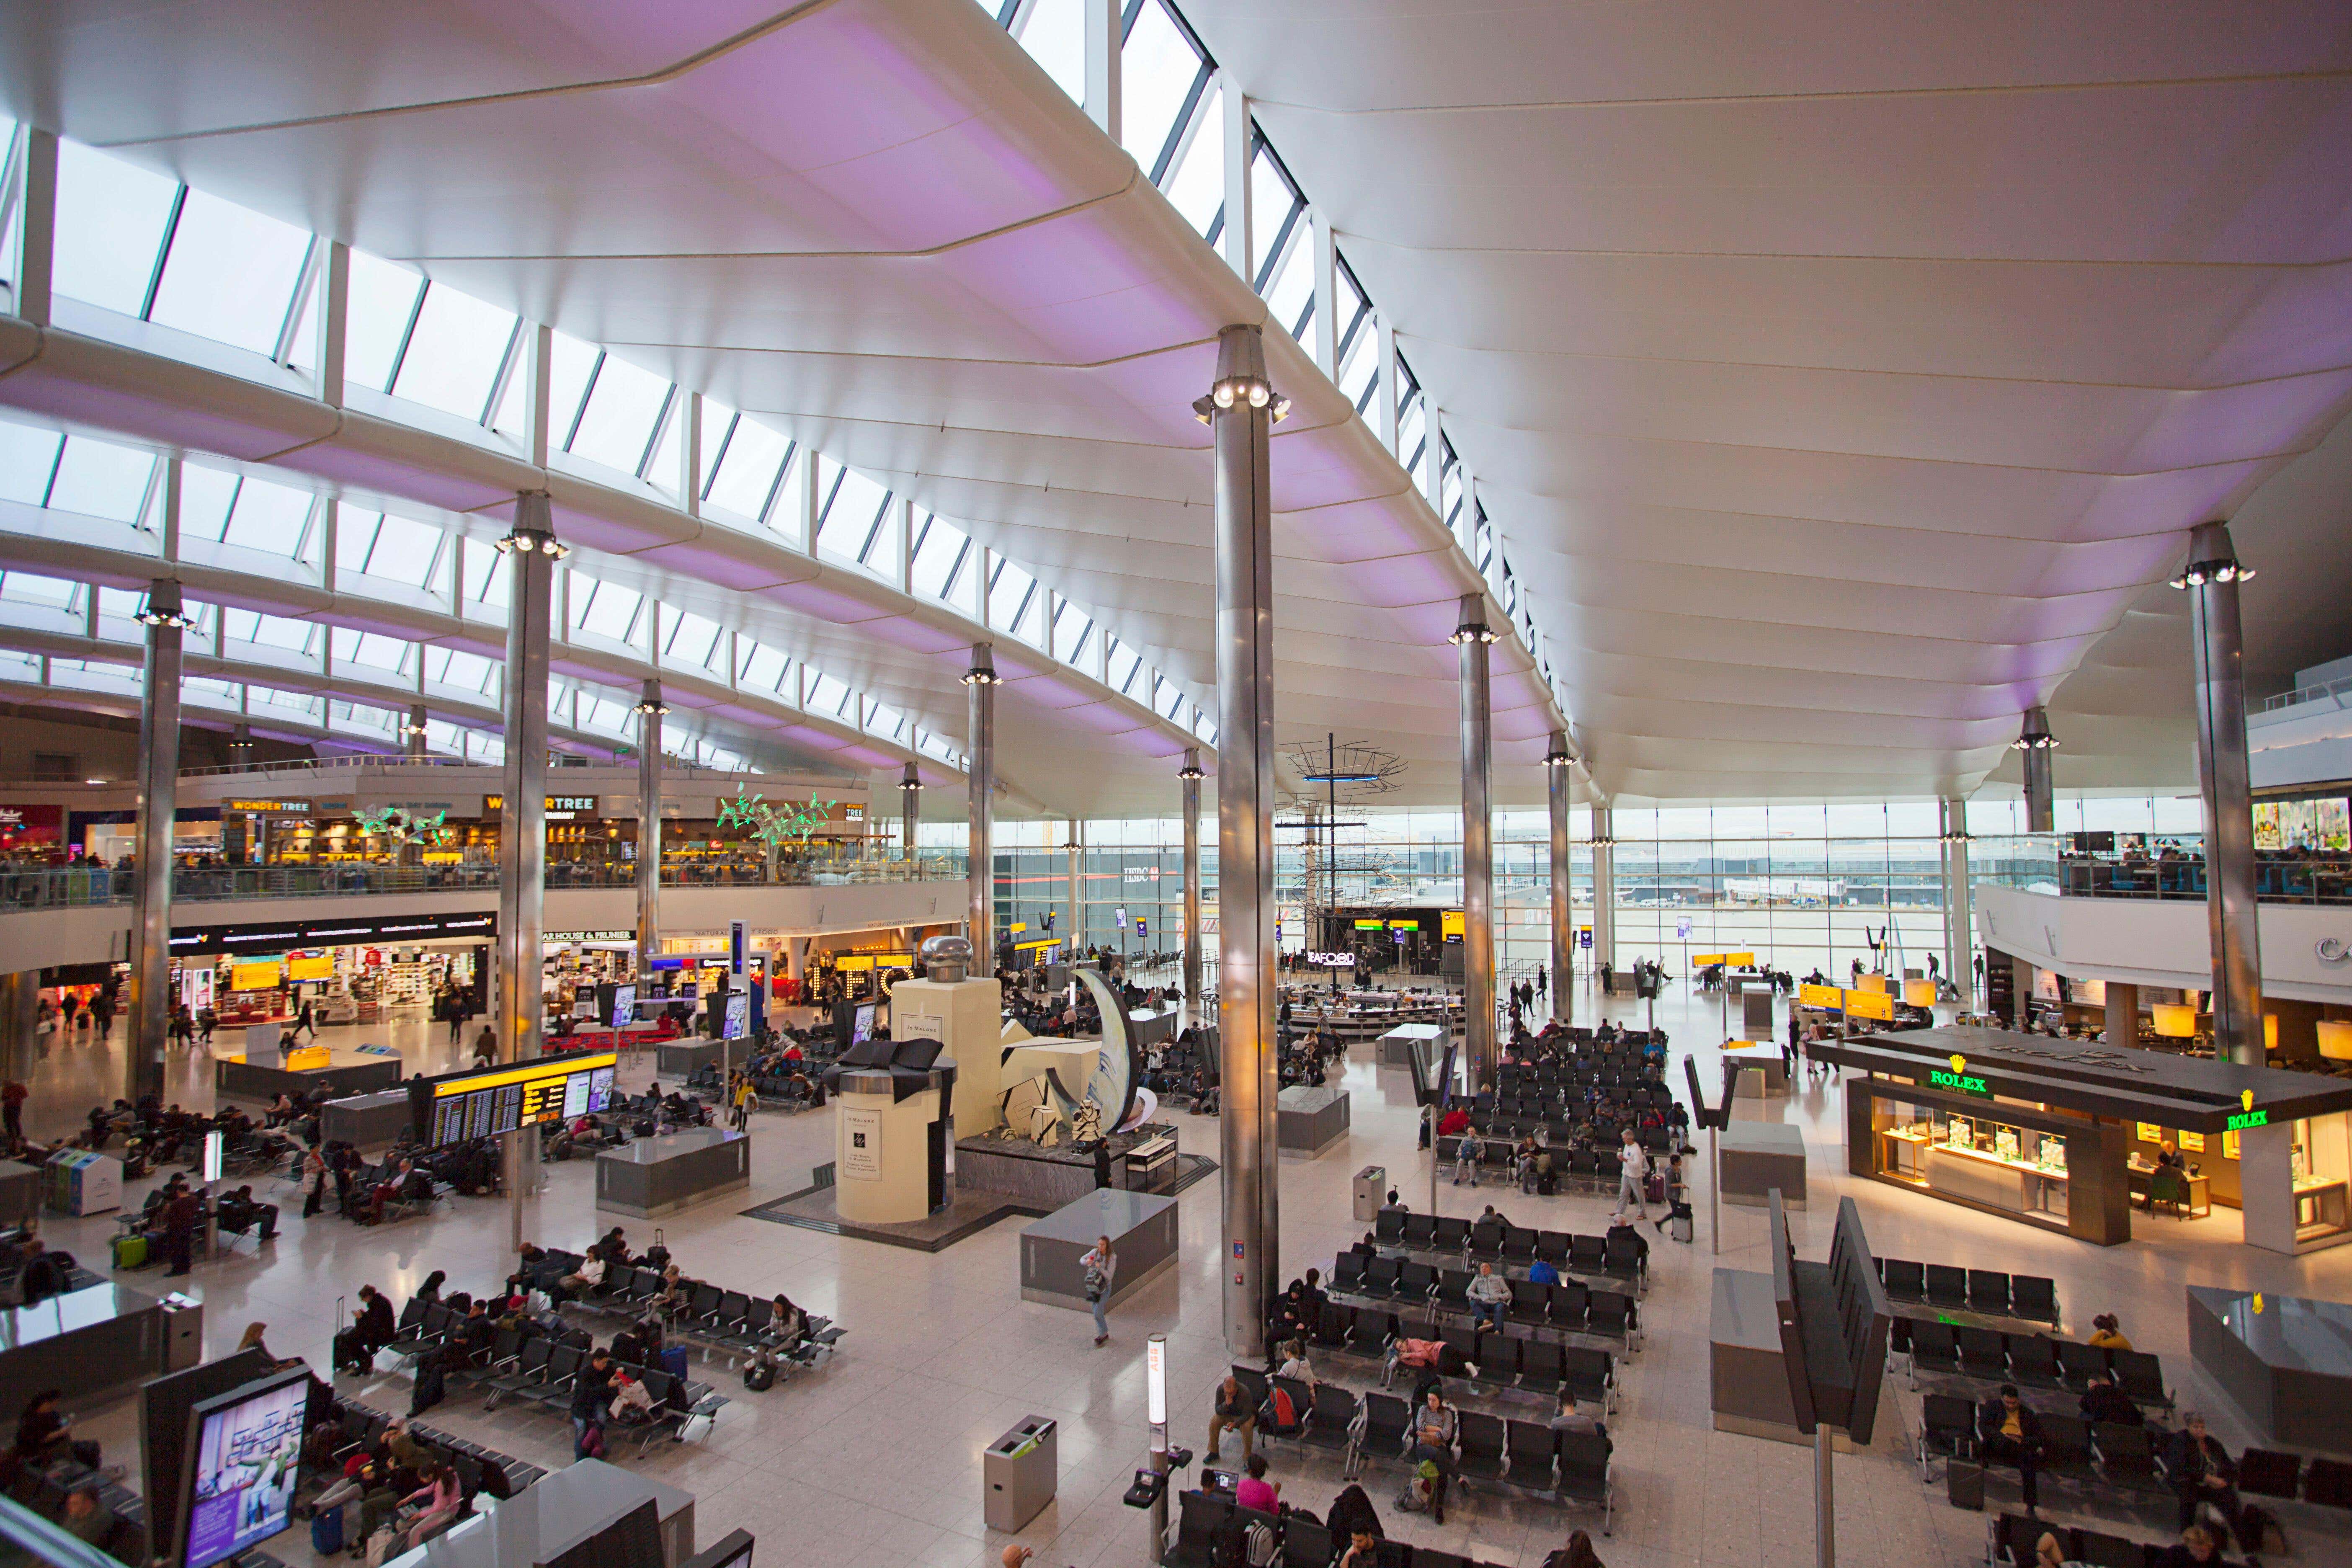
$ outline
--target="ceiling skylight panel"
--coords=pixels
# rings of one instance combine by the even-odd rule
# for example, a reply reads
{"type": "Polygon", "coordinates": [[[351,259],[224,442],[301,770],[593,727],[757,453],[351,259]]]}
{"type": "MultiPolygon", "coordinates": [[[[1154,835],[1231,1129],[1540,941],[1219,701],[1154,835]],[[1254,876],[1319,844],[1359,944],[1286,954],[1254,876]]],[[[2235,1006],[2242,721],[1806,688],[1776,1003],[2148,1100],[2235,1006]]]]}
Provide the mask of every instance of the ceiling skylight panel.
{"type": "Polygon", "coordinates": [[[1054,630],[1054,655],[1060,663],[1078,664],[1084,658],[1096,625],[1093,618],[1067,601],[1061,601],[1056,604],[1054,630]]]}
{"type": "Polygon", "coordinates": [[[781,433],[746,416],[736,420],[727,436],[706,496],[707,503],[754,521],[766,521],[773,498],[778,494],[787,460],[793,455],[793,444],[781,433]]]}
{"type": "Polygon", "coordinates": [[[148,320],[265,355],[275,353],[310,251],[311,237],[301,229],[192,188],[185,195],[172,233],[148,320]]]}
{"type": "Polygon", "coordinates": [[[417,314],[425,280],[419,273],[354,247],[350,253],[345,342],[345,374],[349,383],[385,392],[391,384],[417,314]]]}
{"type": "Polygon", "coordinates": [[[624,643],[629,641],[644,596],[640,592],[619,584],[590,579],[574,573],[571,593],[573,628],[624,643]]]}
{"type": "Polygon", "coordinates": [[[919,598],[941,598],[967,542],[964,533],[953,524],[932,513],[917,521],[910,572],[913,590],[919,598]]]}
{"type": "MultiPolygon", "coordinates": [[[[431,580],[439,552],[449,537],[439,528],[394,514],[383,515],[360,570],[369,574],[400,582],[422,589],[431,580]]],[[[496,555],[486,548],[483,553],[496,555]]],[[[348,527],[348,513],[343,525],[348,527]]]]}
{"type": "Polygon", "coordinates": [[[0,601],[33,605],[69,612],[79,604],[81,585],[69,580],[47,577],[17,571],[9,571],[0,574],[0,601]]]}
{"type": "Polygon", "coordinates": [[[1141,0],[1123,43],[1121,70],[1121,130],[1124,147],[1149,175],[1159,176],[1171,161],[1180,141],[1185,111],[1201,91],[1208,69],[1193,45],[1169,15],[1161,0],[1141,0]]]}
{"type": "Polygon", "coordinates": [[[428,284],[392,389],[394,395],[477,423],[488,416],[487,405],[519,328],[518,319],[512,314],[444,284],[428,284]]]}
{"type": "Polygon", "coordinates": [[[315,493],[247,477],[239,484],[222,542],[293,559],[299,552],[312,510],[319,503],[315,493]]]}
{"type": "Polygon", "coordinates": [[[696,614],[671,609],[665,614],[664,622],[668,630],[663,653],[664,662],[676,666],[690,665],[707,669],[715,668],[713,662],[722,630],[717,624],[696,614]]]}
{"type": "Polygon", "coordinates": [[[239,475],[185,462],[181,470],[179,529],[182,538],[219,542],[224,536],[241,480],[239,475]]]}
{"type": "Polygon", "coordinates": [[[585,405],[566,449],[573,455],[633,475],[640,471],[671,386],[667,380],[607,353],[595,371],[585,405]]]}
{"type": "Polygon", "coordinates": [[[848,701],[851,692],[845,683],[834,677],[814,671],[814,684],[809,689],[804,706],[812,712],[837,715],[848,701]]]}
{"type": "Polygon", "coordinates": [[[1311,321],[1314,304],[1312,247],[1307,240],[1304,220],[1297,224],[1265,294],[1268,311],[1277,324],[1303,342],[1311,321]]]}
{"type": "Polygon", "coordinates": [[[1196,231],[1207,236],[1216,225],[1223,205],[1223,188],[1218,130],[1222,113],[1221,88],[1213,80],[1189,125],[1179,127],[1179,140],[1171,153],[1170,167],[1160,177],[1161,187],[1173,206],[1196,231]]]}
{"type": "Polygon", "coordinates": [[[145,309],[162,248],[181,190],[176,181],[62,138],[59,142],[53,271],[56,292],[124,314],[137,316],[145,309]]]}
{"type": "Polygon", "coordinates": [[[1259,134],[1255,139],[1250,167],[1250,184],[1253,222],[1253,277],[1263,295],[1272,264],[1290,243],[1303,206],[1287,182],[1271,148],[1259,134]]]}
{"type": "Polygon", "coordinates": [[[337,666],[353,665],[394,673],[400,669],[414,645],[399,638],[347,627],[334,627],[330,633],[330,658],[337,666]]]}
{"type": "Polygon", "coordinates": [[[1108,640],[1108,682],[1115,689],[1124,693],[1129,691],[1141,662],[1139,652],[1114,637],[1108,640]]]}
{"type": "Polygon", "coordinates": [[[467,602],[505,607],[510,601],[510,581],[506,556],[487,546],[477,544],[465,550],[462,556],[463,576],[462,592],[467,602]]]}
{"type": "Polygon", "coordinates": [[[859,560],[888,499],[888,492],[874,481],[852,470],[841,468],[822,520],[818,538],[818,552],[854,563],[859,560]]]}
{"type": "Polygon", "coordinates": [[[35,507],[45,504],[52,475],[60,453],[61,437],[58,433],[13,423],[0,422],[0,498],[35,507]]]}
{"type": "Polygon", "coordinates": [[[157,458],[151,453],[77,436],[68,437],[58,460],[47,504],[56,510],[131,524],[139,521],[151,488],[157,458]]]}
{"type": "Polygon", "coordinates": [[[790,660],[778,650],[761,644],[738,639],[738,656],[740,660],[736,684],[744,689],[773,693],[781,690],[790,669],[790,660]]]}
{"type": "Polygon", "coordinates": [[[1020,24],[1019,43],[1075,102],[1085,103],[1085,30],[1083,4],[1099,4],[1101,0],[1033,0],[1020,24]]]}

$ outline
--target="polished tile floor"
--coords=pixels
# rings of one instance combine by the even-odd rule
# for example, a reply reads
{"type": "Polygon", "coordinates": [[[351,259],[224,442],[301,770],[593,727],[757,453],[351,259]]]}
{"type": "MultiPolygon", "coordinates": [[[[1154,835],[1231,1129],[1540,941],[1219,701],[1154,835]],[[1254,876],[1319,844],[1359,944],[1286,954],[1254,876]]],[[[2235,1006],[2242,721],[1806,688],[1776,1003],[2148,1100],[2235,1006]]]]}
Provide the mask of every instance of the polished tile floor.
{"type": "MultiPolygon", "coordinates": [[[[753,1190],[667,1219],[666,1241],[691,1272],[752,1292],[782,1289],[850,1330],[842,1353],[824,1370],[760,1395],[711,1371],[737,1396],[707,1439],[627,1461],[695,1490],[702,1541],[740,1525],[757,1532],[761,1567],[992,1563],[1006,1542],[982,1524],[981,1449],[1024,1414],[1061,1422],[1059,1497],[1021,1536],[1050,1565],[1145,1563],[1143,1521],[1118,1499],[1147,1443],[1141,1347],[1149,1331],[1169,1335],[1176,1442],[1200,1448],[1213,1385],[1228,1359],[1219,1338],[1217,1183],[1201,1183],[1181,1199],[1183,1266],[1112,1317],[1113,1341],[1097,1352],[1084,1315],[1021,1300],[1014,1218],[934,1257],[746,1218],[740,1211],[805,1184],[810,1166],[833,1157],[830,1112],[754,1121],[753,1190]]],[[[1645,1349],[1628,1364],[1615,1436],[1616,1532],[1598,1544],[1611,1567],[1810,1563],[1814,1547],[1810,1451],[1713,1431],[1707,1409],[1707,1310],[1711,1267],[1766,1268],[1760,1214],[1726,1213],[1719,1258],[1710,1255],[1703,1188],[1696,1246],[1654,1245],[1645,1349]]],[[[2071,1334],[2099,1310],[2116,1310],[2140,1348],[2161,1352],[2185,1405],[2204,1406],[2233,1448],[2247,1441],[2243,1424],[2188,1364],[2182,1286],[2207,1282],[2352,1300],[2352,1247],[2295,1260],[2243,1248],[2232,1210],[2200,1221],[2138,1220],[2149,1240],[2101,1250],[1843,1175],[1836,1090],[1816,1084],[1761,1111],[1805,1129],[1817,1194],[1854,1195],[1880,1253],[2055,1276],[2071,1334]]],[[[326,1364],[330,1334],[363,1281],[404,1297],[432,1268],[476,1289],[508,1268],[504,1204],[462,1199],[437,1217],[370,1230],[289,1215],[280,1240],[196,1269],[215,1354],[262,1321],[273,1352],[326,1364]]],[[[1986,1515],[1955,1510],[1908,1463],[1919,1404],[1901,1375],[1872,1449],[1835,1462],[1839,1552],[1848,1564],[1957,1564],[1982,1561],[1986,1515]]],[[[1376,1163],[1423,1207],[1430,1184],[1402,1071],[1375,1069],[1360,1047],[1345,1079],[1354,1097],[1352,1135],[1318,1160],[1283,1165],[1282,1277],[1329,1260],[1362,1230],[1349,1216],[1349,1177],[1376,1163]]],[[[1392,1535],[1498,1563],[1532,1565],[1597,1517],[1495,1493],[1459,1496],[1443,1525],[1392,1510],[1393,1469],[1365,1481],[1392,1535]]],[[[569,1460],[569,1431],[556,1419],[460,1395],[427,1418],[543,1465],[569,1460]]],[[[75,1122],[119,1069],[113,1052],[85,1043],[57,1047],[38,1080],[31,1127],[75,1122]]],[[[547,1191],[530,1204],[528,1235],[578,1247],[601,1229],[586,1163],[549,1166],[547,1191]]],[[[1490,1198],[1519,1222],[1597,1232],[1607,1201],[1444,1188],[1438,1212],[1473,1215],[1490,1198]]],[[[1672,987],[1656,1010],[1677,1055],[1697,1044],[1704,1081],[1713,1081],[1721,1005],[1672,987]]],[[[1273,1466],[1287,1500],[1320,1512],[1339,1486],[1336,1462],[1278,1449],[1273,1466]]],[[[426,1071],[463,1064],[421,1018],[335,1035],[394,1043],[426,1071]]],[[[85,1413],[86,1429],[123,1459],[135,1456],[134,1400],[85,1413]]],[[[87,1259],[103,1258],[111,1221],[50,1221],[50,1233],[87,1259]]],[[[2298,1529],[2294,1562],[2352,1562],[2346,1532],[2298,1529]]],[[[1822,1200],[1794,1219],[1801,1252],[1822,1256],[1836,1204],[1822,1200]]],[[[344,1383],[386,1410],[406,1407],[404,1377],[344,1383]]],[[[201,1104],[204,1062],[173,1058],[174,1096],[201,1104]]],[[[1179,1116],[1186,1148],[1214,1155],[1216,1122],[1179,1116]]],[[[275,1548],[295,1564],[309,1563],[308,1538],[287,1534],[275,1548]]],[[[2169,1507],[2142,1515],[2143,1540],[2167,1533],[2169,1507]]],[[[2094,1523],[2053,1491],[2045,1512],[2094,1523]]],[[[651,1242],[652,1225],[625,1221],[634,1245],[651,1242]]],[[[1995,1477],[1992,1501],[2014,1506],[2014,1492],[1995,1477]]],[[[1361,1373],[1336,1363],[1328,1371],[1361,1387],[1361,1373]]],[[[162,1284],[152,1269],[127,1278],[144,1289],[162,1284]]]]}

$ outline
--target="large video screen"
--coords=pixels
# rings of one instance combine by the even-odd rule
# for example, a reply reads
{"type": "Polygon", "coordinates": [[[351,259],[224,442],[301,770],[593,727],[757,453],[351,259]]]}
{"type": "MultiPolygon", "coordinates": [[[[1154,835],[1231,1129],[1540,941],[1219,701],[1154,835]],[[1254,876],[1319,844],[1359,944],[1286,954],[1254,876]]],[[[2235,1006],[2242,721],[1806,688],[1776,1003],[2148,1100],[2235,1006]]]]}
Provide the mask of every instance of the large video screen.
{"type": "Polygon", "coordinates": [[[522,1127],[569,1121],[607,1109],[613,1098],[617,1058],[614,1052],[559,1055],[525,1063],[450,1075],[411,1084],[412,1113],[428,1148],[511,1131],[522,1127]]]}
{"type": "Polygon", "coordinates": [[[299,1459],[309,1400],[310,1378],[307,1372],[294,1370],[198,1405],[194,1415],[184,1568],[205,1568],[236,1555],[286,1529],[300,1476],[299,1459]]]}

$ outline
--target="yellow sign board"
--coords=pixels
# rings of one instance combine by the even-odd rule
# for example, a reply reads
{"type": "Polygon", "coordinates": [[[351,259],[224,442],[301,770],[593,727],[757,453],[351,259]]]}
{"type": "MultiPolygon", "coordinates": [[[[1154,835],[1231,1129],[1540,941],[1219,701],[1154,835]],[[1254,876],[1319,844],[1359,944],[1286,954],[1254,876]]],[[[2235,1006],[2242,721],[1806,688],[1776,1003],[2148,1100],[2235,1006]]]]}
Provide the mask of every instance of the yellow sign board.
{"type": "Polygon", "coordinates": [[[1026,921],[1014,921],[1010,924],[1009,930],[1012,934],[1018,934],[1024,933],[1028,928],[1026,921]]]}
{"type": "Polygon", "coordinates": [[[1936,1000],[1937,984],[1929,980],[1921,979],[1917,980],[1906,980],[1904,984],[1904,1000],[1910,1005],[1922,1008],[1931,1007],[1936,1000]]]}
{"type": "Polygon", "coordinates": [[[331,1052],[325,1047],[310,1047],[285,1054],[283,1064],[287,1071],[321,1070],[331,1066],[331,1052]]]}
{"type": "Polygon", "coordinates": [[[1442,938],[1448,940],[1462,939],[1465,934],[1465,912],[1457,910],[1445,910],[1441,912],[1442,938]]]}
{"type": "Polygon", "coordinates": [[[1867,973],[1861,975],[1857,982],[1857,989],[1876,993],[1889,993],[1889,980],[1885,974],[1878,973],[1867,973]]]}
{"type": "Polygon", "coordinates": [[[2161,1143],[2164,1131],[2159,1125],[2143,1122],[2135,1123],[2136,1137],[2138,1141],[2152,1143],[2161,1143]]]}
{"type": "Polygon", "coordinates": [[[1386,922],[1389,930],[1419,931],[1421,922],[1415,918],[1414,920],[1391,920],[1386,922]]]}
{"type": "Polygon", "coordinates": [[[870,955],[843,954],[835,959],[835,969],[843,972],[861,972],[875,969],[875,958],[870,955]]]}
{"type": "Polygon", "coordinates": [[[290,959],[288,963],[288,978],[296,982],[330,980],[334,975],[334,961],[331,954],[290,959]]]}
{"type": "Polygon", "coordinates": [[[1822,1009],[1839,1010],[1843,1005],[1843,994],[1839,987],[1821,984],[1801,984],[1798,989],[1798,1002],[1800,1005],[1822,1009]]]}
{"type": "Polygon", "coordinates": [[[1895,1019],[1895,999],[1890,994],[1875,991],[1847,990],[1843,994],[1844,1011],[1851,1016],[1891,1022],[1895,1019]]]}
{"type": "Polygon", "coordinates": [[[1693,965],[1700,967],[1720,965],[1730,968],[1755,968],[1755,954],[1751,952],[1724,952],[1695,955],[1690,961],[1693,965]]]}
{"type": "Polygon", "coordinates": [[[229,990],[240,992],[273,989],[280,985],[282,966],[278,961],[232,963],[229,990]]]}
{"type": "Polygon", "coordinates": [[[1727,955],[1723,953],[1705,953],[1694,955],[1690,962],[1695,967],[1704,967],[1725,964],[1727,955]]]}

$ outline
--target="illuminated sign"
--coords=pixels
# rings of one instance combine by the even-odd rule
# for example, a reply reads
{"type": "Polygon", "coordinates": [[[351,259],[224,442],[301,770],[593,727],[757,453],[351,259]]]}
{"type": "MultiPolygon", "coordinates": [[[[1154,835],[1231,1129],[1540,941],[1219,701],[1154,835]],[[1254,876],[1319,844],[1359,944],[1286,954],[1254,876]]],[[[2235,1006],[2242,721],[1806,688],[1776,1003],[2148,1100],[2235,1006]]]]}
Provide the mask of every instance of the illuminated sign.
{"type": "Polygon", "coordinates": [[[334,973],[334,961],[331,955],[291,957],[287,967],[289,980],[299,982],[320,981],[331,979],[334,973]]]}
{"type": "Polygon", "coordinates": [[[306,816],[312,812],[312,801],[298,799],[232,799],[223,802],[222,810],[245,814],[306,816]]]}
{"type": "Polygon", "coordinates": [[[1834,986],[1807,984],[1801,984],[1798,989],[1798,1001],[1800,1005],[1833,1010],[1841,1009],[1843,1000],[1840,989],[1834,986]]]}
{"type": "Polygon", "coordinates": [[[1932,1086],[1983,1098],[1992,1098],[1992,1093],[1983,1078],[1971,1075],[1965,1075],[1944,1069],[1931,1069],[1927,1079],[1932,1086]]]}
{"type": "Polygon", "coordinates": [[[591,943],[635,943],[635,931],[627,930],[590,930],[586,931],[564,931],[541,932],[541,942],[548,944],[574,945],[591,943]]]}
{"type": "Polygon", "coordinates": [[[2254,1110],[2231,1114],[2227,1119],[2226,1127],[2229,1131],[2236,1132],[2265,1126],[2269,1123],[2269,1112],[2265,1110],[2254,1110]]]}
{"type": "MultiPolygon", "coordinates": [[[[1376,931],[1384,929],[1388,923],[1377,919],[1359,919],[1352,921],[1353,929],[1376,931]]],[[[1418,922],[1406,922],[1416,927],[1418,922]]]]}
{"type": "Polygon", "coordinates": [[[1308,952],[1304,955],[1307,963],[1311,966],[1334,968],[1353,967],[1359,963],[1354,953],[1338,952],[1308,952]]]}
{"type": "Polygon", "coordinates": [[[617,1068],[616,1053],[571,1054],[410,1084],[412,1112],[430,1148],[512,1131],[521,1127],[567,1121],[608,1108],[617,1068]]]}
{"type": "Polygon", "coordinates": [[[1459,910],[1443,910],[1441,914],[1441,933],[1444,940],[1455,941],[1464,939],[1465,928],[1464,912],[1459,910]]]}
{"type": "Polygon", "coordinates": [[[273,959],[266,962],[235,963],[231,969],[230,989],[236,992],[258,991],[276,988],[280,983],[281,964],[273,959]]]}
{"type": "MultiPolygon", "coordinates": [[[[1395,931],[1419,931],[1421,922],[1416,919],[1403,921],[1392,920],[1387,922],[1389,929],[1395,931]]],[[[1365,922],[1358,922],[1360,927],[1365,922]]]]}
{"type": "MultiPolygon", "coordinates": [[[[559,814],[567,818],[573,816],[598,816],[599,797],[593,795],[551,795],[544,797],[544,810],[551,816],[559,814]]],[[[484,797],[484,809],[486,814],[501,812],[503,808],[503,795],[488,795],[484,797]]]]}
{"type": "Polygon", "coordinates": [[[1895,1019],[1895,999],[1890,994],[1870,991],[1848,990],[1843,993],[1843,1010],[1851,1016],[1891,1022],[1895,1019]]]}

